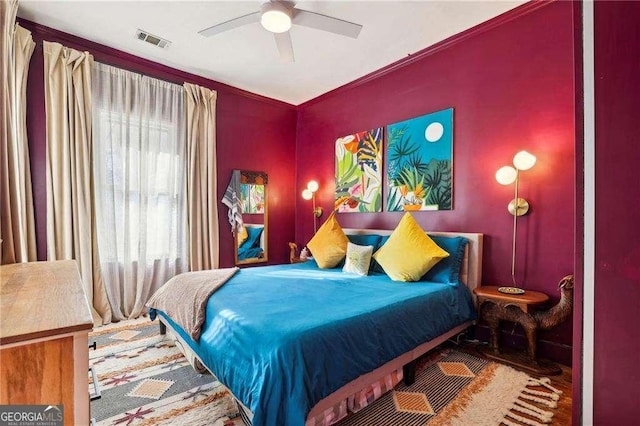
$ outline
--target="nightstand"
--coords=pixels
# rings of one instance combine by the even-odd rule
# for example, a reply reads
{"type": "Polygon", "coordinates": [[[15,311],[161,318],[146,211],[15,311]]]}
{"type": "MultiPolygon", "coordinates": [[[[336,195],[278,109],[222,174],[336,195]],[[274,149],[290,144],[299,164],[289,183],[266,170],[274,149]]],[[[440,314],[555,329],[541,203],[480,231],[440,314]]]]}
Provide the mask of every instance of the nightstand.
{"type": "Polygon", "coordinates": [[[480,320],[486,322],[489,327],[490,335],[490,344],[489,349],[483,353],[487,356],[537,373],[550,374],[556,374],[556,368],[549,365],[543,365],[536,359],[536,335],[538,326],[531,313],[535,307],[548,301],[549,297],[541,292],[527,290],[522,294],[510,294],[499,292],[497,286],[483,286],[474,289],[473,291],[477,298],[477,303],[480,320]],[[525,331],[528,343],[527,354],[501,353],[498,342],[500,322],[504,320],[521,324],[525,331]]]}

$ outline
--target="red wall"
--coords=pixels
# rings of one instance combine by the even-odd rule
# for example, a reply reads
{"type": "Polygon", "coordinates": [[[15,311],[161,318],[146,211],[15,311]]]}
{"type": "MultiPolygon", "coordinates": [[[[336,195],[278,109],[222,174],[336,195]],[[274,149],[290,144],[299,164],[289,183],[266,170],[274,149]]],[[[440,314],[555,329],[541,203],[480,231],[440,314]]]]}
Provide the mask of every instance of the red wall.
{"type": "Polygon", "coordinates": [[[640,96],[640,2],[595,2],[595,142],[596,165],[595,174],[596,195],[595,298],[594,403],[594,425],[626,425],[637,424],[640,417],[640,408],[637,386],[640,381],[640,371],[637,366],[640,355],[640,341],[637,330],[640,299],[640,218],[640,180],[638,176],[640,122],[638,118],[638,100],[640,96]]]}
{"type": "Polygon", "coordinates": [[[207,79],[139,58],[111,48],[25,21],[20,21],[21,25],[32,31],[37,46],[30,65],[27,98],[28,117],[27,121],[37,229],[38,258],[43,261],[46,257],[46,189],[45,185],[46,163],[46,145],[42,40],[56,41],[73,48],[90,51],[96,60],[136,72],[179,84],[189,82],[217,90],[217,153],[218,205],[220,221],[220,263],[222,267],[232,266],[234,262],[232,234],[227,220],[227,208],[220,202],[230,178],[232,169],[258,170],[267,172],[269,176],[269,263],[274,264],[288,262],[288,242],[294,239],[294,230],[291,225],[295,217],[295,204],[287,189],[295,179],[294,169],[296,110],[294,106],[256,95],[207,79]]]}
{"type": "MultiPolygon", "coordinates": [[[[524,287],[549,293],[555,301],[558,297],[557,281],[574,268],[575,185],[575,150],[574,7],[568,2],[534,2],[418,53],[409,58],[297,107],[247,93],[219,83],[129,55],[110,48],[24,21],[23,25],[33,31],[38,45],[31,64],[28,89],[28,121],[38,232],[38,252],[41,259],[46,256],[45,225],[45,142],[41,39],[92,52],[97,60],[177,83],[191,82],[218,90],[218,187],[220,199],[233,168],[264,170],[269,173],[269,263],[288,262],[287,240],[305,244],[313,232],[311,205],[298,196],[309,179],[320,181],[319,203],[328,213],[333,205],[334,177],[334,139],[356,131],[380,126],[449,107],[454,107],[454,210],[446,212],[419,212],[414,215],[425,229],[479,232],[485,233],[484,284],[509,284],[512,218],[505,209],[513,194],[512,187],[503,187],[493,179],[496,169],[510,162],[515,153],[524,148],[539,157],[537,165],[522,175],[521,194],[532,203],[530,213],[519,220],[518,277],[524,287]],[[292,181],[296,189],[291,193],[292,181]]],[[[571,364],[572,327],[570,322],[540,336],[543,355],[571,364]]],[[[374,214],[343,214],[338,217],[344,227],[394,228],[402,213],[374,214]]],[[[220,202],[221,266],[233,264],[233,242],[225,219],[226,209],[220,202]]]]}
{"type": "MultiPolygon", "coordinates": [[[[509,164],[517,151],[526,149],[538,157],[536,167],[522,174],[521,193],[532,205],[530,213],[519,220],[518,260],[519,280],[525,288],[546,292],[557,300],[559,280],[574,269],[575,121],[573,8],[570,2],[528,4],[508,16],[514,20],[498,19],[418,53],[405,66],[393,66],[302,105],[298,108],[296,196],[311,178],[320,181],[319,204],[328,212],[333,208],[334,178],[334,142],[338,137],[450,107],[454,107],[454,211],[418,212],[413,215],[426,230],[481,232],[485,234],[483,280],[485,284],[510,284],[512,216],[506,210],[507,203],[513,198],[513,187],[504,187],[495,181],[494,174],[499,167],[509,164]]],[[[541,349],[554,358],[571,364],[572,324],[568,322],[542,336],[541,349]]],[[[394,228],[403,213],[343,213],[338,218],[343,227],[394,228]]],[[[297,195],[296,241],[305,245],[313,231],[311,205],[297,195]]]]}

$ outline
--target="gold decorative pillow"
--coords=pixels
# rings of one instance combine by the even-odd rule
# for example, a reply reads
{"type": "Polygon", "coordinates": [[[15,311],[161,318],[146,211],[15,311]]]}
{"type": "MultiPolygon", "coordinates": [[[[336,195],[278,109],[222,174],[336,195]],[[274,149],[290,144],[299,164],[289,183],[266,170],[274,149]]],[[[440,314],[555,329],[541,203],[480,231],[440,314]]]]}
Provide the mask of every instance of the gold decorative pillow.
{"type": "Polygon", "coordinates": [[[314,258],[320,268],[332,268],[339,264],[345,256],[347,249],[348,239],[344,233],[333,212],[309,242],[307,246],[314,258]]]}
{"type": "Polygon", "coordinates": [[[239,247],[246,241],[248,237],[248,233],[246,227],[244,226],[243,225],[239,231],[238,230],[237,242],[237,246],[239,247]]]}
{"type": "Polygon", "coordinates": [[[424,231],[407,211],[387,241],[372,257],[379,263],[390,278],[395,281],[419,281],[421,277],[442,259],[448,257],[448,253],[438,246],[424,231]]]}
{"type": "Polygon", "coordinates": [[[347,246],[346,259],[345,264],[343,268],[343,272],[352,273],[363,276],[368,275],[369,268],[373,251],[373,246],[370,245],[366,246],[357,245],[349,242],[347,246]]]}

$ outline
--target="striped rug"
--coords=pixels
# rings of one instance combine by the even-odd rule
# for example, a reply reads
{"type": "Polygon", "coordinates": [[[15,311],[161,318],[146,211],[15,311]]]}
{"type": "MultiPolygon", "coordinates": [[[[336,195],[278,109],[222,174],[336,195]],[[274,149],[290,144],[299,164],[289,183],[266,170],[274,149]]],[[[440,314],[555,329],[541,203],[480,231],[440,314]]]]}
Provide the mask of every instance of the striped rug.
{"type": "MultiPolygon", "coordinates": [[[[97,328],[90,334],[89,343],[96,342],[97,350],[90,350],[90,365],[97,373],[101,398],[91,401],[91,415],[98,425],[197,425],[234,426],[245,425],[238,416],[238,409],[231,394],[216,380],[210,375],[197,374],[169,337],[159,335],[158,321],[151,322],[147,317],[131,321],[125,321],[97,328]]],[[[90,382],[89,393],[96,393],[90,382]]]]}

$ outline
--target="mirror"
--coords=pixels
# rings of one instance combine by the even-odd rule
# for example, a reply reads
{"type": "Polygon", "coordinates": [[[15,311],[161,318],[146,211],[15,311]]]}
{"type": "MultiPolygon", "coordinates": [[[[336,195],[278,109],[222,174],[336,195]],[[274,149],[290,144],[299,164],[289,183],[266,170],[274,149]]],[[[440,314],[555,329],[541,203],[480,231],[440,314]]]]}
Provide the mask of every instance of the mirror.
{"type": "Polygon", "coordinates": [[[263,172],[249,171],[234,171],[234,176],[239,179],[240,211],[243,225],[234,232],[235,264],[245,264],[267,262],[268,258],[267,242],[268,238],[267,214],[268,210],[267,204],[267,174],[263,172]]]}

